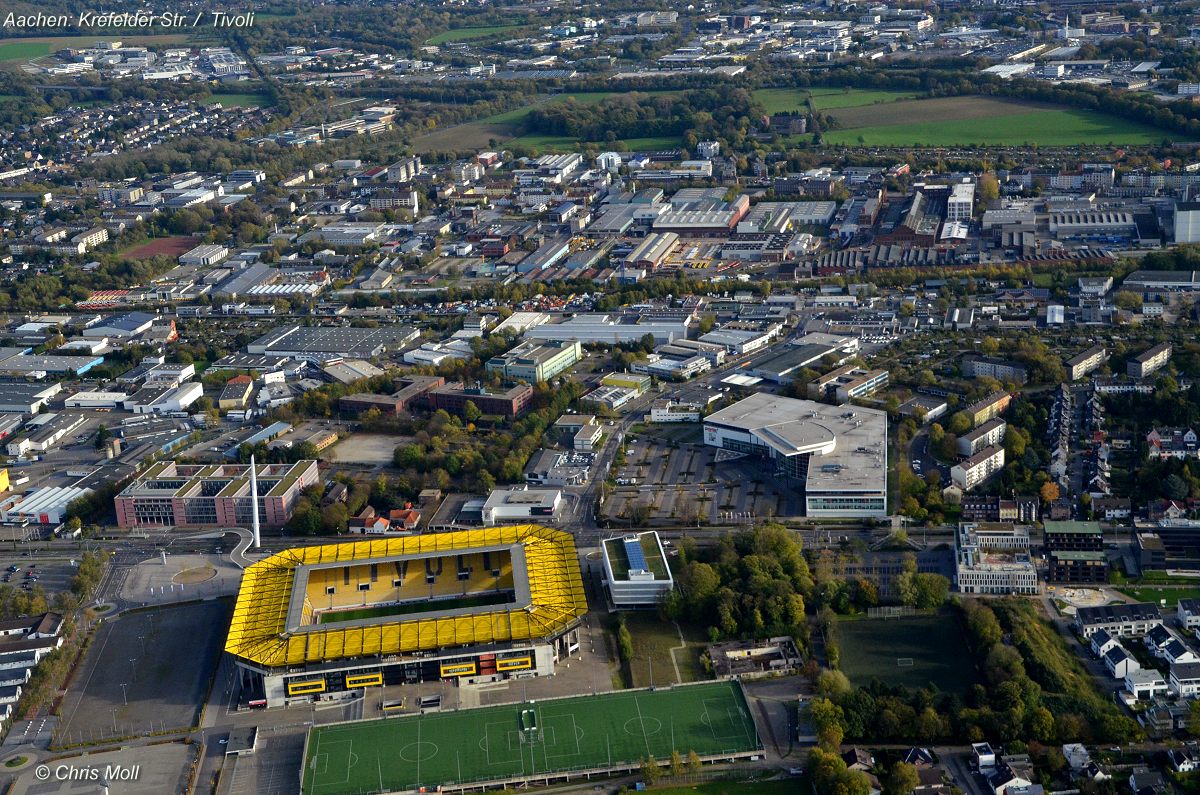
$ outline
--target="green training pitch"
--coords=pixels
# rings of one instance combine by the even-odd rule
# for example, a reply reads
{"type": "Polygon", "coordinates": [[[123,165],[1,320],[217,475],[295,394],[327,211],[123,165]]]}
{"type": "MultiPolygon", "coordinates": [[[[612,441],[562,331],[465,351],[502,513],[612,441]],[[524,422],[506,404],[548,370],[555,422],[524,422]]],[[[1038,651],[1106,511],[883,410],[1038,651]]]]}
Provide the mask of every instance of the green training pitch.
{"type": "Polygon", "coordinates": [[[0,61],[22,61],[45,56],[50,53],[50,45],[43,42],[9,42],[0,44],[0,61]]]}
{"type": "Polygon", "coordinates": [[[976,680],[970,654],[966,646],[958,617],[949,613],[888,619],[881,618],[838,621],[836,633],[841,650],[841,669],[854,685],[867,686],[874,677],[887,685],[918,688],[933,684],[944,692],[964,693],[976,680]]]}
{"type": "Polygon", "coordinates": [[[944,120],[867,126],[830,131],[824,134],[824,142],[830,144],[880,146],[1027,146],[1065,147],[1089,144],[1096,145],[1152,145],[1177,137],[1176,133],[1092,111],[1064,110],[1034,110],[985,119],[944,120]]]}
{"type": "Polygon", "coordinates": [[[213,95],[212,100],[220,104],[225,107],[262,107],[268,104],[269,101],[266,95],[249,93],[221,93],[213,95]]]}
{"type": "Polygon", "coordinates": [[[842,108],[859,107],[882,103],[913,99],[919,96],[918,92],[908,91],[826,88],[773,89],[758,89],[753,92],[754,98],[761,103],[768,114],[807,112],[810,98],[814,108],[821,111],[842,108]]]}
{"type": "Polygon", "coordinates": [[[303,795],[336,795],[347,793],[430,789],[453,782],[485,782],[532,775],[637,764],[649,755],[666,762],[674,749],[686,757],[691,750],[702,756],[753,751],[761,745],[740,685],[733,681],[650,691],[622,692],[320,727],[310,730],[302,786],[303,795]],[[532,717],[521,712],[533,709],[532,717]]]}
{"type": "Polygon", "coordinates": [[[432,37],[427,40],[425,44],[434,46],[456,42],[487,38],[496,35],[507,33],[521,29],[522,25],[496,25],[492,26],[466,27],[448,30],[432,37]]]}

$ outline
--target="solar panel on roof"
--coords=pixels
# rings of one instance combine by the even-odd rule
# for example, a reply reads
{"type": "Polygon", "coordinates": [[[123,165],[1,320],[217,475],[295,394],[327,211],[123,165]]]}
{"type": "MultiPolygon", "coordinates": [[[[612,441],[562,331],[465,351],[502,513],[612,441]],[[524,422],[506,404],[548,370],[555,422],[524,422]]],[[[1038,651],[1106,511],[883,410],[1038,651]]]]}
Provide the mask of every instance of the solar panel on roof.
{"type": "Polygon", "coordinates": [[[624,544],[628,561],[631,570],[645,571],[649,571],[649,567],[645,555],[638,538],[624,539],[624,544]]]}

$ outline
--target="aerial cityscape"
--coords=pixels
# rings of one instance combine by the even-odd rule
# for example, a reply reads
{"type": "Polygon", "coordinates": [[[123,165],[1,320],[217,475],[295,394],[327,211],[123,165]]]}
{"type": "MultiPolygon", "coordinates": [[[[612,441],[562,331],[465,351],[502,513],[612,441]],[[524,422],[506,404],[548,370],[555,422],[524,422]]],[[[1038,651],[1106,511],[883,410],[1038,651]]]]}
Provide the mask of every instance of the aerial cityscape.
{"type": "Polygon", "coordinates": [[[1200,1],[804,0],[783,3],[508,0],[183,0],[179,5],[12,0],[0,8],[0,780],[0,795],[342,795],[499,792],[759,795],[1152,795],[1200,793],[1200,1]]]}

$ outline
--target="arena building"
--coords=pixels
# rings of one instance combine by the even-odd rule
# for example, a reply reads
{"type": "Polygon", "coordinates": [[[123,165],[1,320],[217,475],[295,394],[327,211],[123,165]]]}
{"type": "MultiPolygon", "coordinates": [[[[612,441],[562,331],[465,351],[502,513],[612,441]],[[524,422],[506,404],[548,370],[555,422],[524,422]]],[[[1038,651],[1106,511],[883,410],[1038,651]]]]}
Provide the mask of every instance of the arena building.
{"type": "Polygon", "coordinates": [[[887,416],[883,411],[853,406],[835,406],[758,392],[703,419],[705,444],[770,461],[775,475],[803,485],[807,516],[879,518],[887,517],[887,416]]]}
{"type": "Polygon", "coordinates": [[[289,549],[246,568],[226,644],[240,671],[243,701],[253,706],[280,706],[359,688],[452,679],[475,683],[499,681],[514,677],[552,675],[558,660],[578,650],[577,624],[588,609],[574,541],[569,534],[535,525],[520,525],[289,549]]]}

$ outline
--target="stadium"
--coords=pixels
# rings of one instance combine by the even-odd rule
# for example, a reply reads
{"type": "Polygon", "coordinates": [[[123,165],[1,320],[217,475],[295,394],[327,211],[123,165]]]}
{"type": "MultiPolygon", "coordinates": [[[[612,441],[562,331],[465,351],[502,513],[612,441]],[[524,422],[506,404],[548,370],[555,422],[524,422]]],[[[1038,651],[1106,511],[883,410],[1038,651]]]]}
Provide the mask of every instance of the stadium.
{"type": "Polygon", "coordinates": [[[289,549],[247,567],[240,588],[225,649],[237,660],[244,701],[253,706],[279,706],[358,688],[451,679],[479,682],[553,673],[556,661],[578,650],[577,627],[587,608],[574,540],[569,534],[532,524],[289,549]]]}

